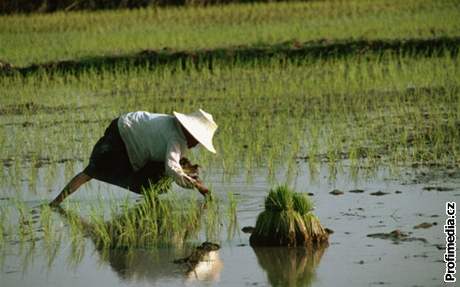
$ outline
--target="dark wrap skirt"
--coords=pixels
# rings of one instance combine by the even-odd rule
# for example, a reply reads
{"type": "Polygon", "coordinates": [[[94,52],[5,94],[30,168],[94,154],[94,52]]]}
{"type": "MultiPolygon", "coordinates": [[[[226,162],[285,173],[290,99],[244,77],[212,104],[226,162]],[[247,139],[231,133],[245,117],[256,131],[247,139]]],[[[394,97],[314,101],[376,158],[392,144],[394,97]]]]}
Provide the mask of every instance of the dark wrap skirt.
{"type": "Polygon", "coordinates": [[[113,184],[131,191],[140,194],[165,176],[165,163],[152,161],[148,162],[144,167],[137,171],[134,171],[129,159],[125,144],[120,135],[118,127],[118,117],[111,122],[104,134],[95,145],[91,154],[88,166],[82,171],[87,175],[98,180],[113,184]]]}

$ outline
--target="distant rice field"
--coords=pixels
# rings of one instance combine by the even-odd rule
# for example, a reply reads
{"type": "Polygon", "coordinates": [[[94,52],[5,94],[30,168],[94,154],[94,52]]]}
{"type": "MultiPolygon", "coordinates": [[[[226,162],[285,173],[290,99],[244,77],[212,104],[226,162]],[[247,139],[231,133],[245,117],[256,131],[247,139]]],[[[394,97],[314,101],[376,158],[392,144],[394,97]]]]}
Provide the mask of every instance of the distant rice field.
{"type": "Polygon", "coordinates": [[[145,49],[164,49],[185,50],[208,49],[223,47],[269,45],[287,41],[308,41],[319,40],[332,41],[348,39],[411,39],[460,36],[460,11],[457,0],[434,1],[424,1],[413,0],[405,1],[387,0],[383,1],[355,0],[351,1],[313,1],[294,3],[281,3],[219,6],[211,7],[164,8],[95,12],[77,12],[27,16],[23,15],[0,16],[0,60],[18,66],[61,60],[138,52],[145,49]]]}

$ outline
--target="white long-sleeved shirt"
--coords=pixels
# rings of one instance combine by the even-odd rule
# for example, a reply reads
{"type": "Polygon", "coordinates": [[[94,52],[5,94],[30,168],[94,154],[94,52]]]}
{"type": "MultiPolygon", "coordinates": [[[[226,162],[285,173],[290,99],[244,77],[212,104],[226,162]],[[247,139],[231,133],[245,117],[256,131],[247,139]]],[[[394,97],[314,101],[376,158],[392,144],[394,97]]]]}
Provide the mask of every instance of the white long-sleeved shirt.
{"type": "Polygon", "coordinates": [[[176,118],[171,115],[149,113],[142,111],[123,114],[118,121],[118,126],[121,137],[125,144],[130,162],[135,171],[139,170],[149,161],[156,161],[165,162],[165,171],[166,175],[171,176],[177,184],[185,188],[193,188],[195,180],[187,175],[183,170],[179,162],[182,154],[187,150],[187,142],[180,125],[176,118]]]}

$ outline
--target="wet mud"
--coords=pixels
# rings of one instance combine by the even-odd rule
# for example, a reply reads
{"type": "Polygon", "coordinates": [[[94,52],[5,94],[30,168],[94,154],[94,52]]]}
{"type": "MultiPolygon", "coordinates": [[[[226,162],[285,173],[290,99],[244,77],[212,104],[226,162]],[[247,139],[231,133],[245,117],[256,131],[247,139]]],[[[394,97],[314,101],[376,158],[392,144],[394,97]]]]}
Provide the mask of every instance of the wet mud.
{"type": "Polygon", "coordinates": [[[392,231],[387,233],[383,232],[384,233],[378,233],[368,234],[367,237],[374,238],[389,240],[393,241],[393,243],[398,244],[401,242],[405,242],[418,241],[425,243],[429,242],[425,238],[417,237],[412,237],[410,232],[404,232],[398,229],[392,231]]]}
{"type": "Polygon", "coordinates": [[[414,226],[414,229],[425,229],[430,228],[437,225],[437,222],[431,222],[433,223],[426,222],[424,222],[414,226]]]}

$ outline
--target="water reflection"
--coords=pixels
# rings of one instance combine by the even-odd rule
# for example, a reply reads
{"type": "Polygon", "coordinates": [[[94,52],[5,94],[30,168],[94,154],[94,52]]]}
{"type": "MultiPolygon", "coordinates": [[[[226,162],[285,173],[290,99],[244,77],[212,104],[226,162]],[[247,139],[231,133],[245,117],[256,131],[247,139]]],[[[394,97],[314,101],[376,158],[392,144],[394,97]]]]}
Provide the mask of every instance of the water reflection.
{"type": "Polygon", "coordinates": [[[220,278],[220,273],[223,267],[223,263],[221,259],[218,251],[211,251],[203,257],[193,269],[189,270],[187,276],[188,282],[199,281],[208,281],[217,282],[220,278]]]}
{"type": "Polygon", "coordinates": [[[201,244],[201,245],[194,249],[190,256],[182,259],[176,260],[175,259],[175,263],[182,264],[187,267],[186,273],[188,282],[199,281],[218,281],[220,277],[220,273],[223,267],[223,263],[219,255],[218,250],[220,249],[220,245],[209,242],[205,242],[201,244]]]}
{"type": "Polygon", "coordinates": [[[223,264],[221,259],[217,250],[207,251],[202,251],[199,256],[195,256],[196,250],[189,247],[184,249],[166,248],[158,248],[149,250],[141,249],[122,250],[118,249],[98,250],[101,260],[110,265],[120,278],[126,281],[144,281],[152,283],[162,279],[176,279],[183,280],[187,282],[200,281],[214,282],[219,279],[223,264]],[[190,260],[176,263],[174,259],[191,253],[190,260]]]}
{"type": "Polygon", "coordinates": [[[315,271],[318,266],[323,255],[326,247],[322,247],[310,250],[306,248],[299,247],[295,248],[279,247],[256,247],[253,248],[260,266],[267,274],[268,280],[272,286],[311,286],[315,279],[315,271]]]}
{"type": "MultiPolygon", "coordinates": [[[[118,248],[108,247],[100,244],[100,239],[91,230],[95,226],[84,218],[70,211],[60,208],[56,210],[67,220],[70,221],[78,218],[83,233],[87,235],[85,237],[90,239],[96,250],[102,263],[107,264],[123,281],[134,282],[144,281],[150,283],[154,283],[160,280],[165,280],[176,279],[187,282],[200,281],[214,282],[220,278],[220,273],[223,267],[223,263],[219,255],[219,245],[210,246],[210,243],[206,242],[197,247],[186,243],[180,245],[155,247],[151,246],[136,246],[136,248],[118,248]],[[177,260],[175,259],[184,257],[185,254],[187,257],[177,260]]],[[[113,224],[110,220],[106,224],[113,224]]],[[[79,249],[78,245],[77,247],[71,249],[79,249]]]]}

